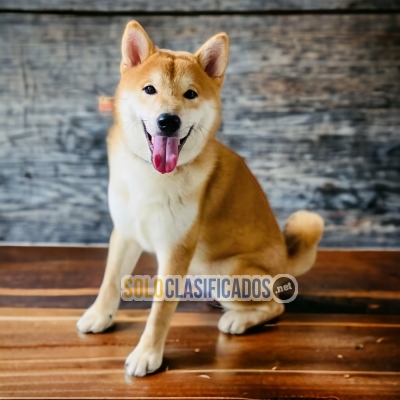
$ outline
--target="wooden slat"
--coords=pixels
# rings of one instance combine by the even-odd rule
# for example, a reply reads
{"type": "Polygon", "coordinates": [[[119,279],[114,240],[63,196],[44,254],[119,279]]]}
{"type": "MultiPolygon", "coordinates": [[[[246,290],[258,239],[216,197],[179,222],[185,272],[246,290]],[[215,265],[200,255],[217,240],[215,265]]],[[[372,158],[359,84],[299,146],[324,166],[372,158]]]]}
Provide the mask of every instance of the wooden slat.
{"type": "MultiPolygon", "coordinates": [[[[29,289],[34,287],[38,289],[69,288],[97,288],[103,274],[108,250],[106,246],[98,247],[54,246],[50,247],[40,246],[0,246],[0,280],[2,287],[13,288],[24,288],[29,289]]],[[[400,251],[362,250],[338,250],[320,249],[314,267],[308,274],[298,278],[302,290],[307,293],[314,291],[321,295],[326,291],[336,292],[341,290],[350,293],[364,293],[384,291],[396,296],[400,282],[400,251]]],[[[143,253],[135,269],[135,274],[144,274],[155,275],[157,268],[157,263],[154,255],[143,253]]]]}
{"type": "MultiPolygon", "coordinates": [[[[223,122],[220,139],[244,156],[266,191],[281,223],[296,209],[305,208],[321,212],[327,223],[323,246],[359,246],[392,247],[399,245],[398,205],[400,201],[400,161],[399,152],[400,100],[400,14],[388,15],[294,15],[139,17],[140,21],[160,47],[193,51],[212,34],[225,29],[231,37],[230,63],[223,92],[223,122]]],[[[0,14],[0,75],[0,185],[0,239],[6,241],[63,242],[108,242],[111,226],[107,203],[107,186],[108,174],[105,141],[106,130],[111,121],[97,113],[97,96],[101,93],[112,95],[119,76],[120,41],[123,29],[129,17],[101,17],[0,14]]]]}
{"type": "MultiPolygon", "coordinates": [[[[106,258],[107,248],[73,247],[34,247],[2,246],[0,250],[0,307],[50,307],[85,308],[92,304],[102,280],[106,258]]],[[[316,264],[310,272],[299,278],[299,297],[292,303],[286,305],[287,311],[307,313],[349,313],[398,314],[400,310],[400,297],[398,289],[400,285],[400,251],[339,251],[321,250],[318,254],[316,264]]],[[[138,275],[156,275],[157,265],[155,258],[148,254],[143,254],[135,270],[138,275]]],[[[147,309],[151,305],[146,302],[121,302],[121,308],[126,309],[134,308],[147,309]]],[[[184,302],[179,307],[184,310],[194,310],[194,303],[184,302]]],[[[201,310],[206,311],[211,310],[207,304],[203,304],[201,310]]]]}
{"type": "Polygon", "coordinates": [[[198,372],[177,374],[167,373],[164,379],[159,375],[147,377],[143,380],[135,379],[126,383],[119,370],[109,371],[100,371],[86,375],[87,371],[83,370],[80,375],[58,376],[50,380],[42,377],[33,377],[18,384],[8,383],[2,393],[2,397],[11,397],[16,393],[20,397],[62,398],[66,395],[71,398],[97,398],[152,399],[222,399],[226,400],[241,399],[296,400],[398,400],[399,394],[396,388],[397,377],[379,377],[379,380],[368,376],[358,375],[348,379],[341,375],[333,374],[320,375],[316,374],[301,375],[293,377],[292,373],[281,374],[273,372],[255,374],[234,372],[222,374],[214,373],[202,374],[198,372]],[[375,385],[370,383],[375,380],[375,385]]]}
{"type": "Polygon", "coordinates": [[[108,250],[108,245],[96,246],[79,246],[75,245],[63,246],[39,246],[9,245],[0,246],[0,263],[28,263],[28,265],[32,265],[32,263],[39,263],[43,266],[47,261],[56,262],[68,262],[94,260],[105,262],[108,250]]]}
{"type": "Polygon", "coordinates": [[[116,328],[102,335],[79,335],[75,330],[75,321],[81,310],[0,310],[0,396],[70,396],[109,397],[126,396],[137,397],[166,396],[186,398],[201,396],[264,398],[284,396],[316,398],[327,397],[350,399],[360,395],[367,399],[393,398],[400,393],[396,384],[400,376],[400,324],[389,317],[361,316],[356,324],[348,318],[321,315],[314,317],[284,315],[277,323],[255,329],[252,334],[235,337],[219,333],[216,326],[220,314],[176,313],[166,344],[165,357],[161,373],[142,379],[124,380],[123,367],[125,358],[138,342],[148,312],[136,311],[118,312],[116,328]]]}
{"type": "MultiPolygon", "coordinates": [[[[337,313],[360,314],[365,313],[398,315],[400,310],[400,301],[397,299],[372,299],[368,297],[343,298],[339,296],[329,295],[320,296],[304,295],[300,293],[295,301],[286,305],[286,311],[294,313],[337,313]]],[[[76,293],[72,295],[47,296],[44,294],[36,296],[28,295],[20,296],[4,295],[0,295],[0,306],[7,307],[41,307],[45,308],[50,307],[66,308],[64,307],[79,308],[88,308],[96,300],[96,295],[84,295],[76,293]]],[[[151,307],[151,302],[123,302],[119,305],[121,309],[147,309],[151,307]]],[[[178,307],[184,310],[190,310],[197,307],[197,303],[193,302],[181,302],[178,307]]],[[[212,306],[206,302],[200,302],[204,311],[208,312],[212,306]]]]}
{"type": "Polygon", "coordinates": [[[291,312],[305,312],[309,310],[318,313],[326,312],[339,313],[343,312],[359,314],[364,313],[383,313],[400,314],[400,298],[398,288],[400,284],[400,252],[362,251],[326,251],[319,251],[316,263],[312,270],[307,274],[298,278],[299,288],[299,297],[292,303],[288,304],[287,310],[291,312]]]}
{"type": "Polygon", "coordinates": [[[3,0],[0,5],[0,9],[27,10],[40,10],[44,11],[48,10],[79,11],[127,11],[158,12],[167,11],[171,12],[188,11],[205,11],[209,12],[218,11],[276,11],[319,10],[395,10],[400,8],[398,0],[370,0],[366,1],[342,0],[271,0],[266,1],[260,0],[221,0],[217,2],[208,0],[189,1],[177,0],[165,0],[161,1],[151,0],[147,1],[143,0],[137,0],[133,1],[125,0],[88,0],[84,2],[77,0],[37,0],[28,2],[21,0],[3,0]]]}
{"type": "MultiPolygon", "coordinates": [[[[106,263],[107,248],[97,249],[98,248],[56,247],[50,248],[52,254],[47,254],[47,249],[43,247],[35,248],[36,247],[1,246],[0,251],[0,287],[12,289],[16,288],[21,289],[52,289],[56,288],[71,289],[98,288],[101,283],[106,263]],[[18,262],[15,258],[19,251],[22,259],[18,262]],[[35,256],[39,257],[37,261],[32,260],[35,256]]],[[[156,271],[156,261],[154,256],[144,253],[141,257],[135,270],[136,274],[149,274],[154,275],[156,271]]],[[[133,270],[136,265],[131,265],[133,270]]]]}

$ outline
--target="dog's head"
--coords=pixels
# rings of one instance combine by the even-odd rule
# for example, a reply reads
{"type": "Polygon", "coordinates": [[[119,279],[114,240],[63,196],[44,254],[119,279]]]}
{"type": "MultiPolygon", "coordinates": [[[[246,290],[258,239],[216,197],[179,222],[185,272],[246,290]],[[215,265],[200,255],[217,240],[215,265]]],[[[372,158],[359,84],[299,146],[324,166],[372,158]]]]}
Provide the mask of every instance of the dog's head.
{"type": "Polygon", "coordinates": [[[140,24],[132,20],[126,27],[122,41],[121,79],[116,95],[116,119],[122,130],[124,139],[130,150],[145,161],[152,162],[156,170],[162,173],[172,172],[176,166],[185,164],[196,158],[204,148],[209,139],[215,135],[220,123],[220,91],[228,58],[228,36],[222,32],[208,40],[195,54],[157,49],[140,24]]]}

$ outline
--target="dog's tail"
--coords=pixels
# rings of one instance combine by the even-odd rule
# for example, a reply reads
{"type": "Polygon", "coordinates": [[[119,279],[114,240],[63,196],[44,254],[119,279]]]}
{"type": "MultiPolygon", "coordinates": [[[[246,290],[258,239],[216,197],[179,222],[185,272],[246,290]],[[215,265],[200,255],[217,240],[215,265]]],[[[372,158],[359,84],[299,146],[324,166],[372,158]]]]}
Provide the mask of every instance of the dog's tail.
{"type": "Polygon", "coordinates": [[[287,273],[296,276],[302,275],[312,267],[315,261],[317,252],[317,245],[323,235],[324,223],[322,217],[315,213],[302,210],[294,213],[289,217],[284,230],[284,235],[287,249],[288,257],[287,273]]]}

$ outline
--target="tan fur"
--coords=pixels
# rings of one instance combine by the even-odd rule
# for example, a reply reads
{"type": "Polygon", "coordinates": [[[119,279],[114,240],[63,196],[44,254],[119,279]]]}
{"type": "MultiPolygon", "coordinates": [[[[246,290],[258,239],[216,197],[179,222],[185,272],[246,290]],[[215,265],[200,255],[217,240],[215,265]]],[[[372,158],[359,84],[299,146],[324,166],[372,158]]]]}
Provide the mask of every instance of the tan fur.
{"type": "MultiPolygon", "coordinates": [[[[218,142],[215,138],[220,122],[221,108],[220,93],[228,57],[228,37],[222,33],[215,36],[203,45],[196,54],[157,49],[138,22],[132,21],[127,25],[122,42],[121,79],[114,102],[115,123],[109,131],[108,146],[110,173],[109,196],[110,210],[114,225],[105,275],[97,300],[78,321],[77,328],[82,332],[100,332],[110,326],[119,302],[119,286],[121,277],[130,273],[143,250],[157,254],[160,275],[178,274],[275,275],[281,273],[302,274],[311,267],[315,259],[317,244],[323,232],[323,220],[316,214],[301,210],[290,217],[282,234],[279,228],[264,193],[242,158],[218,142]],[[179,156],[177,167],[171,173],[161,174],[153,168],[151,151],[145,135],[144,126],[151,137],[158,135],[156,117],[162,113],[174,113],[182,119],[182,125],[177,133],[179,139],[188,138],[179,156]],[[142,88],[152,84],[157,90],[157,94],[147,96],[142,88]],[[182,95],[189,89],[198,92],[198,98],[189,100],[182,95]]],[[[139,343],[127,360],[126,370],[129,375],[142,376],[157,369],[161,364],[165,339],[177,302],[154,302],[145,330],[139,343]]],[[[283,304],[271,302],[223,302],[227,311],[218,323],[221,332],[241,334],[251,327],[275,317],[284,311],[283,304]]]]}

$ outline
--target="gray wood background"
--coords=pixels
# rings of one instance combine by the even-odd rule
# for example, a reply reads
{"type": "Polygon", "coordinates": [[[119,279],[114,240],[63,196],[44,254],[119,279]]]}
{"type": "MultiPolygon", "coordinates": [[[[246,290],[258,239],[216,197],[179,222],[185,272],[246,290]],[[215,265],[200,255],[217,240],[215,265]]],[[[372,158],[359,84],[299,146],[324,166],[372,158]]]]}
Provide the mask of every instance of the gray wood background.
{"type": "Polygon", "coordinates": [[[178,12],[182,11],[191,12],[223,12],[232,11],[236,12],[255,11],[300,11],[323,10],[321,11],[344,10],[348,12],[355,10],[396,10],[400,9],[400,5],[398,0],[185,0],[81,0],[1,0],[0,5],[0,9],[7,10],[37,10],[41,12],[50,10],[73,11],[117,11],[162,12],[167,11],[178,12]]]}
{"type": "Polygon", "coordinates": [[[112,95],[119,77],[120,40],[126,22],[134,17],[145,27],[156,44],[162,47],[193,51],[210,36],[220,31],[227,31],[231,40],[230,62],[223,91],[223,124],[219,136],[222,141],[244,156],[265,190],[280,221],[301,207],[320,212],[328,222],[322,245],[330,247],[399,247],[400,238],[400,1],[357,1],[277,0],[268,2],[244,0],[226,1],[94,1],[33,1],[1,0],[0,5],[0,242],[107,243],[111,228],[107,202],[108,171],[105,138],[111,119],[97,112],[97,95],[112,95]]]}
{"type": "Polygon", "coordinates": [[[164,11],[179,12],[184,11],[191,12],[195,11],[206,12],[220,11],[224,12],[231,11],[235,12],[246,11],[277,11],[338,10],[345,10],[349,12],[353,10],[396,10],[400,9],[400,5],[398,0],[84,0],[1,0],[0,5],[0,9],[7,10],[37,10],[41,12],[58,10],[59,11],[119,11],[160,12],[164,11]]]}

